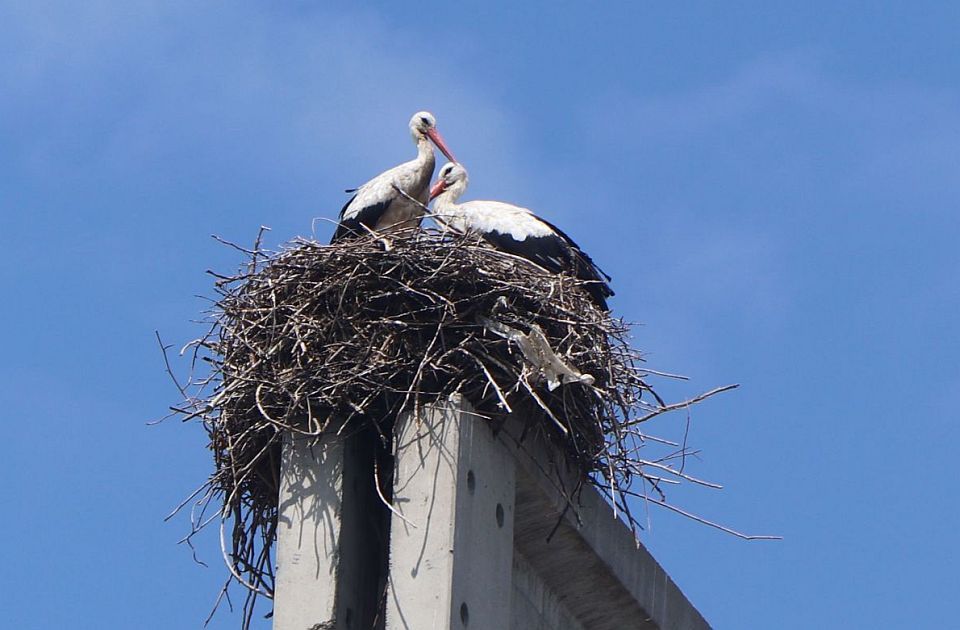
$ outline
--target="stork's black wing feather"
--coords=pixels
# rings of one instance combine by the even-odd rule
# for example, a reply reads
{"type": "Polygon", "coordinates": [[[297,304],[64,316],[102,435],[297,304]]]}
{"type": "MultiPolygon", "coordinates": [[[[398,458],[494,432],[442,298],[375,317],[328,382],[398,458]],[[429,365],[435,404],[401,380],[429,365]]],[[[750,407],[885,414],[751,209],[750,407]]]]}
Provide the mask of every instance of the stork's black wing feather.
{"type": "MultiPolygon", "coordinates": [[[[560,229],[556,226],[545,220],[540,217],[536,217],[542,222],[553,230],[558,236],[562,238],[573,251],[591,271],[590,273],[596,277],[590,278],[582,278],[584,279],[612,281],[612,278],[596,265],[590,256],[583,251],[575,241],[560,229]]],[[[609,296],[615,295],[611,290],[609,296]]]]}
{"type": "Polygon", "coordinates": [[[519,241],[511,235],[495,231],[483,233],[484,238],[496,247],[509,253],[525,258],[554,273],[569,273],[586,282],[584,288],[599,307],[604,310],[609,310],[605,299],[615,294],[606,282],[611,279],[599,269],[588,255],[581,251],[576,243],[560,230],[544,221],[555,233],[539,237],[528,237],[519,241]]]}
{"type": "Polygon", "coordinates": [[[332,238],[331,243],[353,236],[363,235],[367,233],[362,226],[373,230],[382,216],[386,211],[392,200],[386,200],[361,209],[348,219],[343,219],[346,211],[356,198],[355,194],[344,206],[341,210],[338,226],[332,238]]]}
{"type": "Polygon", "coordinates": [[[601,269],[586,252],[582,250],[576,242],[559,228],[544,219],[536,217],[565,241],[574,259],[573,272],[576,277],[589,283],[585,288],[597,304],[605,310],[609,310],[606,304],[606,299],[615,295],[608,283],[613,279],[601,269]]]}
{"type": "Polygon", "coordinates": [[[498,231],[483,232],[483,237],[497,248],[512,254],[528,259],[547,270],[557,274],[570,270],[571,259],[564,242],[558,236],[528,237],[521,239],[516,239],[510,234],[505,234],[498,231]]]}
{"type": "MultiPolygon", "coordinates": [[[[353,194],[351,198],[345,203],[340,212],[338,216],[338,220],[342,221],[347,209],[353,202],[356,198],[358,194],[353,194]]],[[[346,190],[345,192],[349,193],[352,192],[356,193],[357,188],[356,190],[346,190]]]]}

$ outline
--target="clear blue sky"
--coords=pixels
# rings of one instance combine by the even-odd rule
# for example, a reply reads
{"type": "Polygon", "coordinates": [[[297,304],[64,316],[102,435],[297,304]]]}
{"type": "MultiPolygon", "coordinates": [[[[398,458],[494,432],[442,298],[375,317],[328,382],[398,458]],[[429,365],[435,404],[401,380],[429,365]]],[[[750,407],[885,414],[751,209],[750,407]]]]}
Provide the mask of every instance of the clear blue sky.
{"type": "MultiPolygon", "coordinates": [[[[614,277],[614,311],[642,324],[635,337],[654,368],[689,374],[691,383],[664,388],[673,397],[736,381],[743,387],[694,410],[691,441],[704,452],[690,470],[727,486],[722,492],[682,488],[671,497],[682,506],[742,530],[785,535],[781,543],[746,543],[657,510],[644,542],[717,628],[944,628],[955,624],[958,438],[960,269],[960,4],[939,2],[809,2],[790,8],[769,3],[581,3],[561,10],[556,3],[410,3],[210,2],[0,2],[0,187],[4,352],[0,378],[5,438],[2,462],[3,626],[13,628],[196,628],[205,616],[224,573],[213,538],[201,540],[202,569],[176,541],[187,524],[161,518],[205,476],[211,464],[198,426],[144,426],[177,398],[163,371],[152,331],[178,343],[192,337],[211,282],[204,269],[230,270],[238,258],[208,235],[249,243],[261,223],[272,227],[271,244],[310,233],[313,217],[335,217],[347,189],[414,153],[405,125],[412,112],[427,107],[472,175],[471,196],[521,202],[562,226],[614,277]]],[[[222,613],[211,627],[234,628],[238,617],[222,613]]]]}

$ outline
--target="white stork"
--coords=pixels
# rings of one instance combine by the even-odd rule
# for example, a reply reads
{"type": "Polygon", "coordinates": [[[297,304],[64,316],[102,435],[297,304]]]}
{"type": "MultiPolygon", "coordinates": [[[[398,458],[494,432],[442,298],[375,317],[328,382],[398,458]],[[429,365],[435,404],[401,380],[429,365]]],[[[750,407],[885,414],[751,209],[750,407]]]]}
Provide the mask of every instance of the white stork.
{"type": "Polygon", "coordinates": [[[433,215],[438,221],[460,232],[476,232],[500,250],[528,259],[546,270],[556,273],[567,273],[587,282],[584,287],[596,305],[605,311],[609,310],[605,299],[614,295],[607,282],[611,280],[575,242],[562,231],[525,208],[501,202],[476,200],[459,204],[455,203],[468,187],[468,173],[461,164],[447,163],[441,168],[438,179],[430,192],[430,198],[434,200],[433,215]]]}
{"type": "Polygon", "coordinates": [[[424,213],[423,208],[428,202],[428,190],[435,166],[435,158],[431,140],[450,161],[456,161],[437,130],[434,116],[430,112],[422,111],[413,115],[408,124],[418,152],[416,158],[385,171],[351,192],[356,192],[341,210],[338,226],[331,243],[353,235],[366,233],[365,227],[375,231],[383,231],[395,226],[418,226],[424,213]],[[410,199],[419,201],[420,205],[410,199]]]}

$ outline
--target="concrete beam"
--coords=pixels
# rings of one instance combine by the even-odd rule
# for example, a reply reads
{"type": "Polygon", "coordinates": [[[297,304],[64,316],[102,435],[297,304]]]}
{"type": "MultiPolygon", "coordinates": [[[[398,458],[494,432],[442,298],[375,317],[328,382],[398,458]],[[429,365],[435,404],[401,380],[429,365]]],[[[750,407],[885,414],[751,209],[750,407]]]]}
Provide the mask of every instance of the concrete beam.
{"type": "Polygon", "coordinates": [[[583,487],[570,506],[563,495],[576,487],[577,477],[562,455],[551,446],[540,431],[530,431],[521,439],[524,423],[512,418],[499,436],[515,455],[517,463],[515,541],[516,549],[579,623],[592,630],[709,630],[710,626],[646,549],[637,543],[628,527],[614,517],[613,509],[593,487],[583,487]]]}

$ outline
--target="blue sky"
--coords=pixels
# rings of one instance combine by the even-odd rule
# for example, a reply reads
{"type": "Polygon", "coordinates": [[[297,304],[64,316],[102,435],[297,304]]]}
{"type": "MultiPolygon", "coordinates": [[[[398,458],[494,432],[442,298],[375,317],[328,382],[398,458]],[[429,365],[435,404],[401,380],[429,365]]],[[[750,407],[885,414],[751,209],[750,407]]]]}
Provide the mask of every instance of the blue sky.
{"type": "MultiPolygon", "coordinates": [[[[793,8],[758,2],[667,4],[418,3],[209,2],[0,2],[0,188],[4,346],[0,383],[7,438],[3,461],[4,624],[18,628],[199,628],[224,574],[213,538],[200,541],[204,570],[176,543],[186,524],[161,518],[205,476],[210,464],[198,426],[146,425],[175,400],[153,338],[155,329],[174,342],[192,338],[211,285],[205,269],[230,270],[238,258],[208,235],[249,243],[262,223],[272,227],[271,244],[311,233],[312,218],[334,218],[348,188],[413,155],[405,122],[416,109],[431,109],[452,148],[471,170],[471,195],[528,205],[564,228],[614,277],[614,312],[641,323],[635,336],[653,368],[690,375],[690,383],[662,385],[674,398],[735,381],[743,387],[693,410],[691,441],[703,451],[694,473],[725,484],[723,492],[680,488],[671,498],[683,507],[747,532],[783,534],[780,543],[746,543],[657,510],[644,542],[708,619],[718,628],[947,628],[955,619],[956,444],[960,403],[958,203],[960,199],[960,8],[945,2],[807,3],[793,8]]],[[[222,612],[210,627],[234,628],[238,617],[222,612]]],[[[652,428],[669,436],[681,417],[652,428]]]]}

